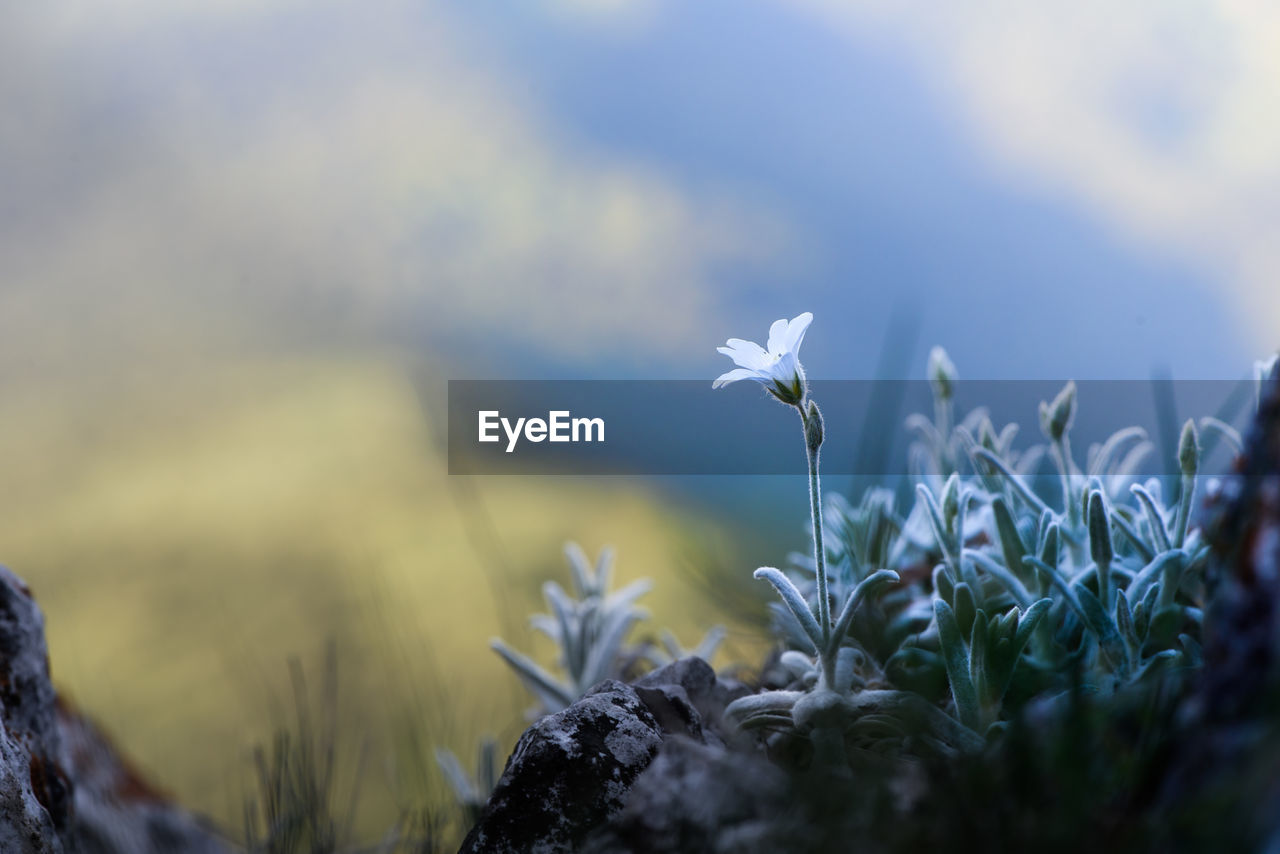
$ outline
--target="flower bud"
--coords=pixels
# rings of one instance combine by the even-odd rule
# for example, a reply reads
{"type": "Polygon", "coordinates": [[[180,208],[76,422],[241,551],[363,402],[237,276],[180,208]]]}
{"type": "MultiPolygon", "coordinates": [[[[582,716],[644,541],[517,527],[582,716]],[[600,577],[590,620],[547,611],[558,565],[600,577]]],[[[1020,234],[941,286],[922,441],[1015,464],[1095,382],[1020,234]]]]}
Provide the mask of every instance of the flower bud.
{"type": "Polygon", "coordinates": [[[1276,369],[1280,364],[1280,354],[1274,354],[1269,359],[1255,361],[1254,366],[1254,377],[1257,382],[1263,383],[1269,380],[1276,369]]]}
{"type": "Polygon", "coordinates": [[[1058,565],[1060,549],[1059,528],[1057,522],[1051,522],[1045,530],[1044,539],[1041,548],[1040,559],[1045,563],[1051,566],[1058,565]]]}
{"type": "Polygon", "coordinates": [[[816,452],[823,442],[824,434],[824,427],[822,417],[815,401],[810,398],[805,419],[805,433],[807,445],[810,451],[816,452]]]}
{"type": "Polygon", "coordinates": [[[999,444],[999,440],[995,432],[992,424],[990,418],[984,418],[981,423],[979,430],[979,444],[984,448],[994,453],[998,450],[999,444]]]}
{"type": "Polygon", "coordinates": [[[1102,493],[1098,491],[1091,491],[1088,498],[1088,526],[1091,554],[1094,563],[1100,567],[1110,564],[1114,556],[1113,544],[1110,533],[1110,524],[1108,514],[1104,503],[1102,493]]]}
{"type": "Polygon", "coordinates": [[[944,521],[950,529],[959,513],[960,493],[960,486],[958,473],[953,472],[948,478],[944,485],[941,498],[941,509],[944,521]]]}
{"type": "Polygon", "coordinates": [[[1181,471],[1184,475],[1193,476],[1197,473],[1199,458],[1198,434],[1193,420],[1188,419],[1183,427],[1180,438],[1178,456],[1181,471]]]}
{"type": "Polygon", "coordinates": [[[943,347],[935,346],[930,352],[928,360],[928,377],[936,396],[941,400],[950,400],[954,392],[954,384],[957,378],[956,370],[943,347]]]}
{"type": "Polygon", "coordinates": [[[1051,403],[1040,402],[1040,417],[1042,429],[1047,438],[1055,442],[1060,441],[1066,433],[1070,426],[1074,415],[1076,392],[1074,381],[1069,381],[1051,403]]]}

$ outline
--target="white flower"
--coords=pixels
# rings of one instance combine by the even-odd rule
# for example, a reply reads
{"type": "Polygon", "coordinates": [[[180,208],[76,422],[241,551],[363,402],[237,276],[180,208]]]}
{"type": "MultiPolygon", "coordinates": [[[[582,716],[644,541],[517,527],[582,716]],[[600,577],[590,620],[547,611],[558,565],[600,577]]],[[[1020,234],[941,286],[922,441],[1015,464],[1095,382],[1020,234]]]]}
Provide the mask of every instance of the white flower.
{"type": "Polygon", "coordinates": [[[1269,378],[1280,362],[1280,353],[1272,355],[1268,360],[1259,360],[1254,362],[1254,380],[1260,383],[1269,378]]]}
{"type": "Polygon", "coordinates": [[[766,349],[753,342],[729,338],[726,346],[717,348],[718,352],[730,357],[739,367],[721,375],[713,382],[713,389],[741,380],[749,379],[762,383],[780,400],[791,405],[799,405],[805,395],[805,383],[803,370],[798,358],[798,351],[807,329],[814,317],[807,311],[790,321],[779,319],[771,325],[766,349]]]}
{"type": "Polygon", "coordinates": [[[1256,361],[1254,363],[1255,397],[1255,405],[1260,407],[1263,393],[1269,380],[1280,365],[1280,353],[1272,355],[1269,359],[1256,361]]]}

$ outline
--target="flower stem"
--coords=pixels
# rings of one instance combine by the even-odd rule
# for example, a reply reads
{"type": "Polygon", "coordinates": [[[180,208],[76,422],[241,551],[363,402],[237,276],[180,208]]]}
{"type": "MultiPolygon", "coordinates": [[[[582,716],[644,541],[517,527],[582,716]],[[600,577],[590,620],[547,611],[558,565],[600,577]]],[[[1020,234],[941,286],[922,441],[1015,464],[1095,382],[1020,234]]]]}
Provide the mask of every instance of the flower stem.
{"type": "MultiPolygon", "coordinates": [[[[817,608],[816,617],[822,631],[824,648],[821,652],[825,669],[828,656],[825,649],[830,643],[831,626],[828,593],[828,583],[825,562],[825,551],[823,542],[821,494],[818,465],[820,440],[816,442],[812,441],[813,431],[809,415],[802,405],[799,409],[805,430],[810,492],[811,515],[817,585],[817,608]]],[[[813,416],[820,419],[815,406],[810,402],[814,411],[813,416]]]]}

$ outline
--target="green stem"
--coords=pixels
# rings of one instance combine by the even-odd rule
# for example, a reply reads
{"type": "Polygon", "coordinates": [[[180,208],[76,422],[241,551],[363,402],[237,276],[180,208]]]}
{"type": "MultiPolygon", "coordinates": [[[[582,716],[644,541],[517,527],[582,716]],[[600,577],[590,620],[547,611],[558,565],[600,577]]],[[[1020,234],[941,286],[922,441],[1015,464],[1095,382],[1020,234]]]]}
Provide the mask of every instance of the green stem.
{"type": "Polygon", "coordinates": [[[936,462],[938,466],[940,475],[945,479],[956,469],[955,460],[951,458],[949,440],[951,433],[952,409],[950,399],[935,395],[935,424],[941,444],[936,450],[936,462]]]}
{"type": "Polygon", "coordinates": [[[1179,496],[1179,502],[1175,518],[1175,529],[1173,543],[1175,548],[1183,548],[1188,530],[1194,495],[1195,483],[1195,476],[1184,474],[1181,480],[1181,486],[1179,496]]]}
{"type": "Polygon", "coordinates": [[[824,670],[829,663],[833,666],[834,662],[825,660],[832,657],[825,654],[825,650],[830,644],[831,623],[828,596],[828,583],[825,562],[825,553],[823,541],[822,511],[818,463],[819,450],[808,441],[809,431],[808,418],[802,405],[799,409],[805,430],[810,492],[810,498],[817,586],[817,619],[823,634],[824,646],[824,670]]]}

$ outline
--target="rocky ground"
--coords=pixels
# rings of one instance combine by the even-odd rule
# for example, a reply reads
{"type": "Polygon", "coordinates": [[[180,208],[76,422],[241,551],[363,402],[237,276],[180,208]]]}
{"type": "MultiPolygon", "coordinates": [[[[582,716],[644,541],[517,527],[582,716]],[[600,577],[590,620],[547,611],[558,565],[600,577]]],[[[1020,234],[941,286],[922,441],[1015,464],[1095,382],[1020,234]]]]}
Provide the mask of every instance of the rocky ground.
{"type": "Polygon", "coordinates": [[[1209,503],[1207,531],[1215,550],[1208,581],[1203,667],[1103,699],[1077,689],[1065,703],[1030,705],[984,751],[947,757],[856,756],[838,767],[812,762],[812,752],[727,733],[719,726],[725,704],[751,689],[719,677],[700,659],[683,659],[630,684],[607,680],[569,708],[535,722],[519,740],[491,799],[462,846],[462,852],[698,852],[987,850],[992,851],[1193,851],[1280,850],[1280,630],[1280,380],[1277,376],[1264,400],[1235,469],[1209,503]]]}
{"type": "Polygon", "coordinates": [[[42,614],[24,581],[0,566],[0,851],[7,854],[210,854],[233,850],[217,833],[198,818],[173,803],[146,782],[93,723],[60,698],[52,685],[42,614]]]}

